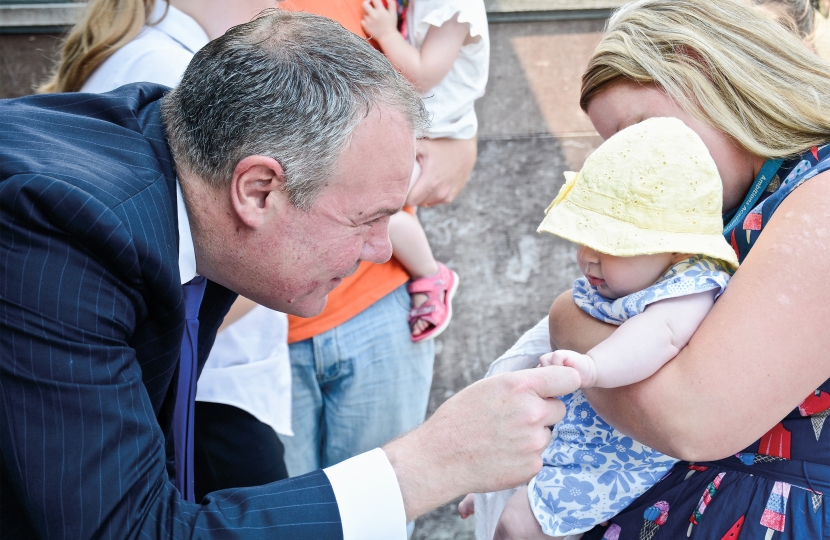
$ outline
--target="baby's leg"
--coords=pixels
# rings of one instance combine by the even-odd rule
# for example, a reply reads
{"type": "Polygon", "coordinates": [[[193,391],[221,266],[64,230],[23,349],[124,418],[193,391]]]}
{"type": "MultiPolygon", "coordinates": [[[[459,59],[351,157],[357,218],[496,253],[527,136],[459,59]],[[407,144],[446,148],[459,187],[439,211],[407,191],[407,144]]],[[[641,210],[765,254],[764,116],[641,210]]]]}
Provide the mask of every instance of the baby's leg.
{"type": "Polygon", "coordinates": [[[499,519],[493,540],[561,540],[566,537],[551,537],[546,535],[533,514],[528,497],[527,486],[523,486],[510,498],[499,519]]]}
{"type": "MultiPolygon", "coordinates": [[[[391,217],[389,227],[389,233],[394,255],[414,279],[434,275],[439,271],[427,238],[417,216],[403,211],[399,212],[391,217]]],[[[409,187],[410,191],[419,178],[421,169],[419,163],[415,161],[409,187]]],[[[421,303],[427,298],[421,299],[421,303]]]]}
{"type": "Polygon", "coordinates": [[[438,272],[438,267],[425,233],[417,217],[404,211],[400,211],[391,217],[389,225],[389,235],[395,257],[407,270],[414,279],[433,275],[438,272]]]}
{"type": "MultiPolygon", "coordinates": [[[[424,231],[417,217],[401,210],[390,218],[389,235],[395,257],[407,270],[413,279],[434,275],[438,273],[439,269],[424,231]]],[[[418,336],[429,328],[429,322],[422,320],[416,320],[412,327],[412,336],[418,336]]],[[[416,308],[420,306],[427,300],[427,295],[420,293],[412,294],[412,307],[416,308]]]]}

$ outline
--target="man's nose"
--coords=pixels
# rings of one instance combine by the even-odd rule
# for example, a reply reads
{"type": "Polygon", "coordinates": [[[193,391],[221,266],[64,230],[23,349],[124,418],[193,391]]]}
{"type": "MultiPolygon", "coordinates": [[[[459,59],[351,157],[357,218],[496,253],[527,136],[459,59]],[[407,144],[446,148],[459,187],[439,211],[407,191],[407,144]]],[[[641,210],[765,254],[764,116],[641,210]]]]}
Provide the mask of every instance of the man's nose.
{"type": "Polygon", "coordinates": [[[372,227],[363,245],[360,259],[380,264],[388,261],[392,255],[392,246],[389,238],[388,229],[388,223],[384,227],[372,227]]]}

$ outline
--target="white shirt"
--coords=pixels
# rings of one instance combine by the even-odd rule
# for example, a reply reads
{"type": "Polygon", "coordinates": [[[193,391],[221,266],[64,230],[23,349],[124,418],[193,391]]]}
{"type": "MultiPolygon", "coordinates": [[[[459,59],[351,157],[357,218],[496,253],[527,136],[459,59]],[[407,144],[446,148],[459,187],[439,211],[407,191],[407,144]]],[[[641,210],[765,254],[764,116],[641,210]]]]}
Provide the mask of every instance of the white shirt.
{"type": "MultiPolygon", "coordinates": [[[[340,515],[344,540],[406,540],[407,536],[405,511],[402,497],[396,475],[384,451],[378,448],[324,469],[334,492],[340,515]]],[[[180,186],[177,181],[177,210],[179,234],[179,266],[182,285],[197,276],[195,252],[189,221],[180,186]]]]}
{"type": "MultiPolygon", "coordinates": [[[[196,400],[234,406],[247,412],[279,433],[293,436],[291,425],[292,418],[291,371],[287,342],[288,322],[285,314],[258,306],[218,334],[210,356],[198,380],[196,400]]],[[[85,92],[107,92],[128,83],[146,81],[175,87],[195,53],[210,41],[208,36],[193,18],[162,1],[157,1],[149,22],[132,41],[117,51],[96,69],[81,89],[85,92]]]]}
{"type": "Polygon", "coordinates": [[[407,17],[407,33],[409,42],[420,51],[430,26],[440,27],[458,13],[458,22],[470,24],[469,36],[478,39],[462,46],[456,59],[447,76],[434,87],[423,94],[425,106],[430,114],[432,124],[427,134],[428,138],[442,138],[469,139],[475,137],[477,130],[477,119],[474,107],[475,100],[483,96],[488,78],[490,42],[484,0],[411,0],[407,17]]]}
{"type": "Polygon", "coordinates": [[[145,81],[172,87],[176,86],[194,54],[210,41],[204,30],[194,19],[163,1],[158,0],[153,12],[148,19],[148,23],[133,40],[118,50],[97,68],[90,76],[81,89],[82,92],[100,93],[109,91],[126,84],[145,81]]]}

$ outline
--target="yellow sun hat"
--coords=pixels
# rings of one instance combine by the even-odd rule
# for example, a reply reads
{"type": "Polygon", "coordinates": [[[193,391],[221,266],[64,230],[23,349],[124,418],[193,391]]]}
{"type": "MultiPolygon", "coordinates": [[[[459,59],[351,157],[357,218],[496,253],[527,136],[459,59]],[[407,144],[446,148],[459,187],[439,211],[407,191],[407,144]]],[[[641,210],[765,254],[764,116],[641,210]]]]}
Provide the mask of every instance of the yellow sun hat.
{"type": "Polygon", "coordinates": [[[733,270],[739,266],[737,256],[722,234],[722,183],[716,165],[700,137],[680,120],[673,118],[651,118],[622,130],[607,140],[589,156],[580,172],[565,172],[566,182],[547,210],[537,232],[547,232],[606,254],[624,257],[660,253],[684,253],[704,255],[722,261],[733,270]]]}

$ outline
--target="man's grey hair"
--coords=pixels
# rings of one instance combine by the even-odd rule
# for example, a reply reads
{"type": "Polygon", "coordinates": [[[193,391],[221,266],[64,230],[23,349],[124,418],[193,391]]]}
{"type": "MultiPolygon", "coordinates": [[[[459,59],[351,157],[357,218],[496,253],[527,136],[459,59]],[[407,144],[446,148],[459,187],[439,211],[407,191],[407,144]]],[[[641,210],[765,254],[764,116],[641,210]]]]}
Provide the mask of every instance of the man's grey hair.
{"type": "Polygon", "coordinates": [[[308,209],[321,189],[329,180],[356,127],[374,107],[383,105],[402,114],[415,134],[419,135],[427,126],[428,116],[421,100],[410,83],[397,72],[385,57],[361,38],[328,18],[276,9],[250,22],[233,28],[198,52],[186,70],[178,87],[163,99],[161,109],[167,137],[177,164],[214,187],[227,187],[238,162],[250,155],[266,155],[279,162],[284,170],[286,195],[296,207],[308,209]]]}

